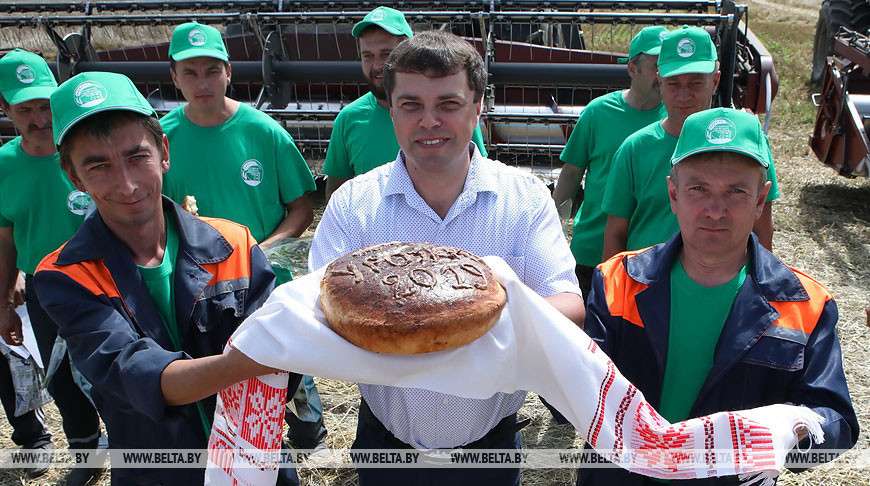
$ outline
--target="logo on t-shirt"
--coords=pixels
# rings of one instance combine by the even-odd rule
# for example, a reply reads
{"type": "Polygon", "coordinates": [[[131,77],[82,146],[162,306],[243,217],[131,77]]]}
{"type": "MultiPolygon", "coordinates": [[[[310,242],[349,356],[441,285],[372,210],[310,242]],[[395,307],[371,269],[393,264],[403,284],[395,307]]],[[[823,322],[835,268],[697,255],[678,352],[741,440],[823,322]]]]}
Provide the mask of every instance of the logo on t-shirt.
{"type": "Polygon", "coordinates": [[[68,195],[67,200],[67,204],[69,211],[77,215],[84,215],[89,207],[91,200],[88,194],[77,190],[73,190],[68,195]]]}
{"type": "Polygon", "coordinates": [[[92,81],[84,81],[77,86],[74,92],[74,99],[76,104],[81,107],[86,108],[98,105],[106,100],[107,96],[107,92],[104,86],[99,83],[92,81]]]}
{"type": "Polygon", "coordinates": [[[202,30],[198,29],[194,29],[190,31],[188,38],[189,42],[193,46],[197,46],[197,47],[205,45],[207,38],[205,34],[202,30]]]}
{"type": "Polygon", "coordinates": [[[241,170],[242,179],[248,186],[255,186],[259,185],[263,178],[263,167],[261,163],[254,159],[249,159],[243,163],[241,170]]]}
{"type": "Polygon", "coordinates": [[[736,126],[732,121],[726,118],[717,118],[710,122],[706,130],[706,139],[711,143],[719,145],[727,143],[733,140],[736,135],[736,126]]]}
{"type": "Polygon", "coordinates": [[[677,54],[681,57],[691,57],[695,52],[695,45],[694,41],[690,38],[684,38],[677,43],[677,54]]]}
{"type": "Polygon", "coordinates": [[[35,81],[36,76],[34,72],[31,67],[25,64],[17,66],[16,73],[17,79],[22,83],[29,84],[35,81]]]}

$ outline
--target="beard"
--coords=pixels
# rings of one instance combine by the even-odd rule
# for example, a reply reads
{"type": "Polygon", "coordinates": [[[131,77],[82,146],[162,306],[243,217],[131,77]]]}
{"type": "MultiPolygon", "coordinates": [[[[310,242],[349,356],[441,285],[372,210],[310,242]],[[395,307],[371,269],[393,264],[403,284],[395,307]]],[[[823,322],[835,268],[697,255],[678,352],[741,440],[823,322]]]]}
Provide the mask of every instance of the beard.
{"type": "Polygon", "coordinates": [[[382,75],[382,72],[378,73],[369,72],[365,76],[368,87],[370,91],[377,99],[385,101],[387,100],[387,97],[383,81],[378,86],[374,82],[374,76],[378,75],[382,75]]]}

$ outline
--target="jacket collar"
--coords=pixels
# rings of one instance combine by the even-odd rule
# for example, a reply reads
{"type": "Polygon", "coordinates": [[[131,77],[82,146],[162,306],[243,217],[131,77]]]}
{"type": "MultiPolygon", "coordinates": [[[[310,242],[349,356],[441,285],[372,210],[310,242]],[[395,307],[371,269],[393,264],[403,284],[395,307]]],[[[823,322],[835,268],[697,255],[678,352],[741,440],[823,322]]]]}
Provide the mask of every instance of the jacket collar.
{"type": "MultiPolygon", "coordinates": [[[[162,202],[164,212],[174,215],[179,235],[179,249],[188,253],[194,261],[200,264],[214,263],[226,260],[232,252],[232,247],[215,228],[185,211],[177,204],[164,195],[162,202]]],[[[106,226],[98,211],[94,211],[85,219],[80,228],[60,252],[56,264],[63,266],[89,261],[103,259],[120,251],[130,254],[122,242],[106,226]]]]}
{"type": "MultiPolygon", "coordinates": [[[[714,390],[722,378],[766,332],[781,315],[769,302],[809,300],[809,296],[793,271],[760,245],[756,236],[752,233],[748,242],[751,259],[747,278],[739,290],[729,315],[724,324],[715,349],[712,367],[694,404],[703,403],[702,397],[714,390]]],[[[668,349],[670,318],[670,270],[683,244],[681,234],[677,232],[666,242],[624,259],[625,270],[631,278],[648,286],[635,297],[646,335],[651,342],[659,370],[659,378],[663,379],[668,349]]],[[[649,398],[656,407],[660,402],[660,385],[649,398]]],[[[690,416],[695,416],[694,406],[690,416]]]]}
{"type": "MultiPolygon", "coordinates": [[[[797,277],[791,269],[761,246],[755,234],[751,232],[749,241],[750,261],[749,275],[753,278],[762,296],[769,301],[809,301],[809,296],[797,277]]],[[[677,232],[667,242],[652,247],[632,257],[626,259],[625,268],[631,278],[641,283],[651,286],[663,281],[669,282],[670,270],[683,245],[681,233],[677,232]]]]}
{"type": "MultiPolygon", "coordinates": [[[[79,230],[59,254],[56,265],[69,265],[87,261],[100,260],[111,275],[128,313],[130,320],[142,336],[150,337],[166,349],[174,348],[153,299],[146,287],[127,247],[106,226],[98,211],[94,211],[83,223],[79,230]]],[[[194,305],[213,275],[201,265],[227,260],[233,250],[225,238],[211,225],[188,213],[170,199],[163,196],[163,210],[174,218],[179,236],[179,250],[177,255],[174,282],[174,291],[176,295],[176,321],[182,341],[187,334],[194,305]]]]}

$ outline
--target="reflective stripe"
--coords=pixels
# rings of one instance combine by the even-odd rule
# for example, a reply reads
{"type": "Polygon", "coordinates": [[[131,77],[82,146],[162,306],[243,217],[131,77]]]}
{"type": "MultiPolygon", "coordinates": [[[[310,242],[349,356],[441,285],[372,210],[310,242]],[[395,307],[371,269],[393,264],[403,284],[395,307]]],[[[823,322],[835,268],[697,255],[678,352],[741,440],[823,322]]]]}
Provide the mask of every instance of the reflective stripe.
{"type": "Polygon", "coordinates": [[[250,278],[248,277],[241,278],[230,280],[224,280],[208,285],[203,291],[202,298],[205,299],[211,298],[217,295],[238,290],[248,289],[250,285],[250,278]]]}
{"type": "Polygon", "coordinates": [[[648,286],[636,281],[627,274],[623,261],[624,258],[630,258],[640,251],[621,253],[599,265],[603,276],[606,299],[610,316],[619,317],[640,327],[645,327],[640,317],[635,298],[636,294],[646,289],[648,286]]]}

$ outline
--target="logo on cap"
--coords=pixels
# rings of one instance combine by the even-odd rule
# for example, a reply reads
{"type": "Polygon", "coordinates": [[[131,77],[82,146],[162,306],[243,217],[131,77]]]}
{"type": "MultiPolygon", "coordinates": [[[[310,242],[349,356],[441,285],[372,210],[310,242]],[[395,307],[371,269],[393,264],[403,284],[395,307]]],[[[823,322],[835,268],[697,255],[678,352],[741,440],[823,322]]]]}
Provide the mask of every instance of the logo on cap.
{"type": "Polygon", "coordinates": [[[69,211],[77,215],[84,215],[89,207],[91,200],[88,194],[77,190],[74,190],[68,194],[67,201],[67,206],[69,211]]]}
{"type": "Polygon", "coordinates": [[[380,21],[384,19],[386,14],[385,13],[382,9],[376,9],[376,10],[372,12],[372,16],[371,17],[372,21],[380,21]]]}
{"type": "Polygon", "coordinates": [[[680,57],[691,57],[695,52],[695,44],[693,40],[689,38],[685,38],[680,40],[677,44],[677,52],[680,57]]]}
{"type": "Polygon", "coordinates": [[[259,161],[253,159],[249,159],[243,163],[241,170],[241,176],[243,181],[250,186],[255,186],[259,185],[263,178],[263,168],[259,161]]]}
{"type": "Polygon", "coordinates": [[[98,105],[106,100],[107,96],[107,92],[104,86],[99,83],[92,81],[84,81],[77,86],[74,92],[74,100],[77,105],[83,108],[88,108],[98,105]]]}
{"type": "Polygon", "coordinates": [[[35,81],[36,76],[34,72],[31,67],[26,64],[22,64],[17,67],[16,72],[17,79],[22,83],[29,84],[35,81]]]}
{"type": "Polygon", "coordinates": [[[659,32],[659,37],[662,42],[669,32],[667,30],[663,30],[659,32]]]}
{"type": "Polygon", "coordinates": [[[202,30],[198,29],[194,29],[190,31],[188,38],[190,44],[197,47],[205,45],[207,39],[206,35],[202,30]]]}
{"type": "Polygon", "coordinates": [[[735,138],[737,130],[735,124],[730,120],[726,118],[716,118],[708,124],[706,131],[706,139],[711,143],[719,145],[727,143],[731,141],[735,138]]]}

